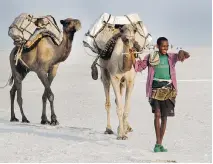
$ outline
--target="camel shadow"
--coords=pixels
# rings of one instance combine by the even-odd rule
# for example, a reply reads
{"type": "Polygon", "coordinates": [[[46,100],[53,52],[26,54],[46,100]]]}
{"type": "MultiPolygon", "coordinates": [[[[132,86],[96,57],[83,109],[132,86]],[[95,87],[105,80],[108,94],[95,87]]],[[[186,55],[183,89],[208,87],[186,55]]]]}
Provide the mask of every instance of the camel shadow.
{"type": "Polygon", "coordinates": [[[112,144],[113,145],[115,144],[120,147],[125,147],[125,144],[119,143],[116,140],[116,135],[105,135],[104,132],[95,131],[94,129],[85,127],[64,126],[60,125],[56,126],[44,125],[32,123],[27,124],[27,123],[12,122],[8,122],[7,120],[0,119],[0,125],[3,124],[5,125],[5,128],[3,127],[0,128],[0,134],[7,133],[31,134],[41,137],[56,139],[61,139],[67,141],[74,141],[80,144],[87,143],[91,143],[103,146],[112,144]]]}

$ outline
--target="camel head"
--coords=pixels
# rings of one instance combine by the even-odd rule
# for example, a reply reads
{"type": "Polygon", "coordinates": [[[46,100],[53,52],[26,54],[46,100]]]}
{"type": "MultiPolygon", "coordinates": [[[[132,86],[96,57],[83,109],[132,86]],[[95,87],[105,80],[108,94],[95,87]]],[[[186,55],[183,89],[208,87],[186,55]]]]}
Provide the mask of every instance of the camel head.
{"type": "Polygon", "coordinates": [[[133,47],[135,39],[135,35],[136,31],[135,27],[132,27],[134,26],[127,24],[129,25],[125,25],[120,29],[121,35],[122,40],[124,44],[125,45],[131,48],[133,47]]]}
{"type": "Polygon", "coordinates": [[[132,53],[133,47],[135,42],[135,38],[136,28],[131,25],[124,25],[120,30],[121,38],[123,42],[123,53],[125,53],[123,57],[123,71],[130,71],[132,67],[132,65],[136,64],[135,63],[135,60],[134,53],[132,53]]]}
{"type": "Polygon", "coordinates": [[[68,18],[64,20],[60,20],[60,22],[63,26],[63,31],[67,33],[67,34],[71,33],[75,33],[77,31],[81,29],[81,22],[77,19],[68,18]]]}

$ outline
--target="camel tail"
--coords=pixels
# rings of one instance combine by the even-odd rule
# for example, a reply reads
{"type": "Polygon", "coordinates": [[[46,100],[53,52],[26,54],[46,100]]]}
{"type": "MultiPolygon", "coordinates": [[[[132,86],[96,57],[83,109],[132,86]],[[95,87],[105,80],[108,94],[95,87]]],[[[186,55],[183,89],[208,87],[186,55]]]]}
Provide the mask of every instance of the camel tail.
{"type": "Polygon", "coordinates": [[[0,86],[0,89],[4,89],[5,88],[9,85],[11,86],[13,83],[14,79],[12,75],[13,74],[11,74],[7,82],[4,86],[0,86]]]}

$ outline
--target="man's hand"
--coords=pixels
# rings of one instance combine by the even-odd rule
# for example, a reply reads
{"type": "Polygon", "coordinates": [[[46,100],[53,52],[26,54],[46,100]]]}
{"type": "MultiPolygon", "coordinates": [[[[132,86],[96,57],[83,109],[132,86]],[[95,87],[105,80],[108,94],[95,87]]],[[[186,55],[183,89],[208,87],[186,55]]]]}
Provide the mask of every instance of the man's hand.
{"type": "Polygon", "coordinates": [[[190,56],[189,53],[183,50],[180,50],[178,53],[178,59],[182,62],[187,58],[191,57],[190,56]]]}

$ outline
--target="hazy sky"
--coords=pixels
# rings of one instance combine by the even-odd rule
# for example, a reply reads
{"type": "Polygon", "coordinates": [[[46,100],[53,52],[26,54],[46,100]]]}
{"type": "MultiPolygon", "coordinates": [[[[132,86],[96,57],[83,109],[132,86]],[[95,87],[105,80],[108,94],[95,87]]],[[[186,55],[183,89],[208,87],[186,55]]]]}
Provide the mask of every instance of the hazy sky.
{"type": "MultiPolygon", "coordinates": [[[[106,12],[115,15],[123,15],[131,13],[138,13],[140,17],[144,22],[148,30],[152,35],[155,42],[158,36],[166,36],[172,44],[182,46],[211,46],[212,27],[211,8],[212,10],[211,0],[138,0],[109,0],[105,1],[95,0],[0,0],[0,21],[1,19],[0,32],[1,42],[0,49],[11,49],[13,46],[13,41],[8,35],[8,28],[16,16],[23,12],[39,15],[52,15],[59,22],[60,19],[64,19],[68,17],[71,17],[80,19],[82,23],[82,29],[75,36],[74,45],[77,49],[81,49],[83,36],[91,25],[102,13],[106,12]]],[[[73,49],[74,53],[76,51],[74,47],[73,49]]],[[[61,29],[60,22],[59,25],[61,29]]]]}

